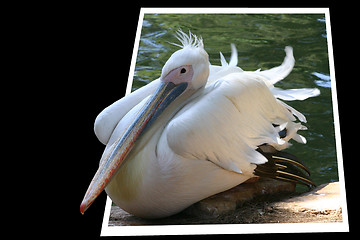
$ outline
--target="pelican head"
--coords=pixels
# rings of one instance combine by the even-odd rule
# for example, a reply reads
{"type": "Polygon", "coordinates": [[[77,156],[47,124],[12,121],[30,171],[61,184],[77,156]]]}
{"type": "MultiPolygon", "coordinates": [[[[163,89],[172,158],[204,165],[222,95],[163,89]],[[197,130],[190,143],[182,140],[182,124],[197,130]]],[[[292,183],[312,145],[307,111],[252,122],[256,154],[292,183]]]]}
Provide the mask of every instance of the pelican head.
{"type": "Polygon", "coordinates": [[[188,89],[196,90],[205,85],[207,81],[209,74],[209,64],[208,55],[204,49],[202,38],[199,38],[191,33],[187,35],[181,31],[178,31],[178,38],[182,45],[176,45],[182,47],[182,49],[175,52],[172,55],[165,64],[162,70],[161,80],[166,82],[170,81],[176,84],[183,82],[188,82],[188,89]]]}
{"type": "Polygon", "coordinates": [[[183,48],[173,53],[165,64],[162,70],[159,86],[144,105],[137,115],[134,121],[123,134],[117,139],[104,156],[96,173],[89,187],[81,204],[80,209],[81,213],[84,213],[115,175],[126,160],[128,155],[138,141],[137,141],[146,131],[163,113],[170,106],[178,105],[195,92],[206,85],[209,73],[209,64],[208,55],[204,49],[203,40],[190,33],[188,35],[179,30],[177,37],[182,45],[173,44],[183,48]]]}

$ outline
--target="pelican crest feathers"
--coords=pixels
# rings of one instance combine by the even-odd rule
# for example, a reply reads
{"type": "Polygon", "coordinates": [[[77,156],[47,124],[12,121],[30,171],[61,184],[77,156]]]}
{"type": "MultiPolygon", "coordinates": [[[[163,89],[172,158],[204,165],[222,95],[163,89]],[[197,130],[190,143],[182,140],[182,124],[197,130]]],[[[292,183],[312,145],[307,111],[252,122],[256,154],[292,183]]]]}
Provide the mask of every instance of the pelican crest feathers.
{"type": "Polygon", "coordinates": [[[174,43],[170,43],[181,48],[191,47],[194,48],[204,48],[203,40],[201,36],[199,37],[198,37],[195,35],[189,30],[189,34],[188,35],[185,33],[180,29],[178,29],[176,33],[177,33],[176,38],[180,41],[182,45],[181,45],[174,43]]]}

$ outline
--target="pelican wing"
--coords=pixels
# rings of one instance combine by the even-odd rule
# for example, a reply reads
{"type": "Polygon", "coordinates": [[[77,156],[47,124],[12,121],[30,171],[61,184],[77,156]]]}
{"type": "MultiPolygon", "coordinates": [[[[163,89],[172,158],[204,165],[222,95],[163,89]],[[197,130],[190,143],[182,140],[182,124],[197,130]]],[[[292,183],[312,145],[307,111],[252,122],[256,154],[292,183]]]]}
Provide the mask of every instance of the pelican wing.
{"type": "Polygon", "coordinates": [[[321,92],[316,88],[289,89],[284,90],[279,88],[274,87],[274,84],[283,79],[290,73],[294,66],[295,60],[293,55],[293,51],[292,47],[288,46],[284,48],[286,55],[283,62],[280,66],[275,67],[268,70],[260,71],[260,69],[254,73],[263,77],[264,77],[265,82],[275,97],[284,100],[288,101],[297,100],[303,100],[312,97],[318,96],[321,92]]]}
{"type": "Polygon", "coordinates": [[[187,159],[202,160],[207,160],[227,170],[252,175],[255,165],[267,162],[266,158],[256,150],[260,144],[268,143],[278,149],[288,147],[288,139],[280,139],[278,126],[291,128],[293,139],[297,137],[296,131],[301,128],[299,123],[294,123],[296,119],[284,104],[280,103],[273,95],[265,83],[266,79],[258,74],[247,72],[240,72],[230,74],[212,84],[207,86],[199,96],[181,109],[168,124],[163,134],[167,134],[168,145],[175,153],[187,159]]]}
{"type": "Polygon", "coordinates": [[[104,109],[97,117],[94,124],[94,131],[99,141],[105,145],[107,144],[115,128],[122,118],[132,109],[147,97],[152,94],[159,84],[160,80],[161,79],[157,79],[143,87],[139,89],[120,99],[104,109]]]}

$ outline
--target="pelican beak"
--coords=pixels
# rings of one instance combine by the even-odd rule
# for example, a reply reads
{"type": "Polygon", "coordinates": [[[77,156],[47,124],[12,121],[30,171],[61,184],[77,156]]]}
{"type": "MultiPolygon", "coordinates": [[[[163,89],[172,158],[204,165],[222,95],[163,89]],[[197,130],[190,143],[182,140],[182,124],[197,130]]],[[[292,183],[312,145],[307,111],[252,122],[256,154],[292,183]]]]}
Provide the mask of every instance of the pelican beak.
{"type": "Polygon", "coordinates": [[[95,200],[104,189],[126,160],[127,157],[137,140],[152,124],[168,105],[184,92],[188,85],[187,81],[179,84],[174,84],[173,82],[161,81],[159,86],[143,107],[139,112],[135,120],[125,132],[123,135],[118,138],[110,148],[110,149],[101,162],[99,167],[88,188],[84,198],[80,206],[80,212],[83,214],[95,200]]]}

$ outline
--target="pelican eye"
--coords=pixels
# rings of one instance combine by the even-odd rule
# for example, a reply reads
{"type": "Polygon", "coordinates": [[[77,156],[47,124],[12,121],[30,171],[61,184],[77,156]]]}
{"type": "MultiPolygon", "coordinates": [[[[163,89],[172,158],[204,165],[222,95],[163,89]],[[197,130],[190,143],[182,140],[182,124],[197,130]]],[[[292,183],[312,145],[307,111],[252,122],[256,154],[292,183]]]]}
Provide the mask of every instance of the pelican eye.
{"type": "Polygon", "coordinates": [[[186,73],[186,69],[184,68],[182,68],[180,72],[181,73],[186,73]]]}

